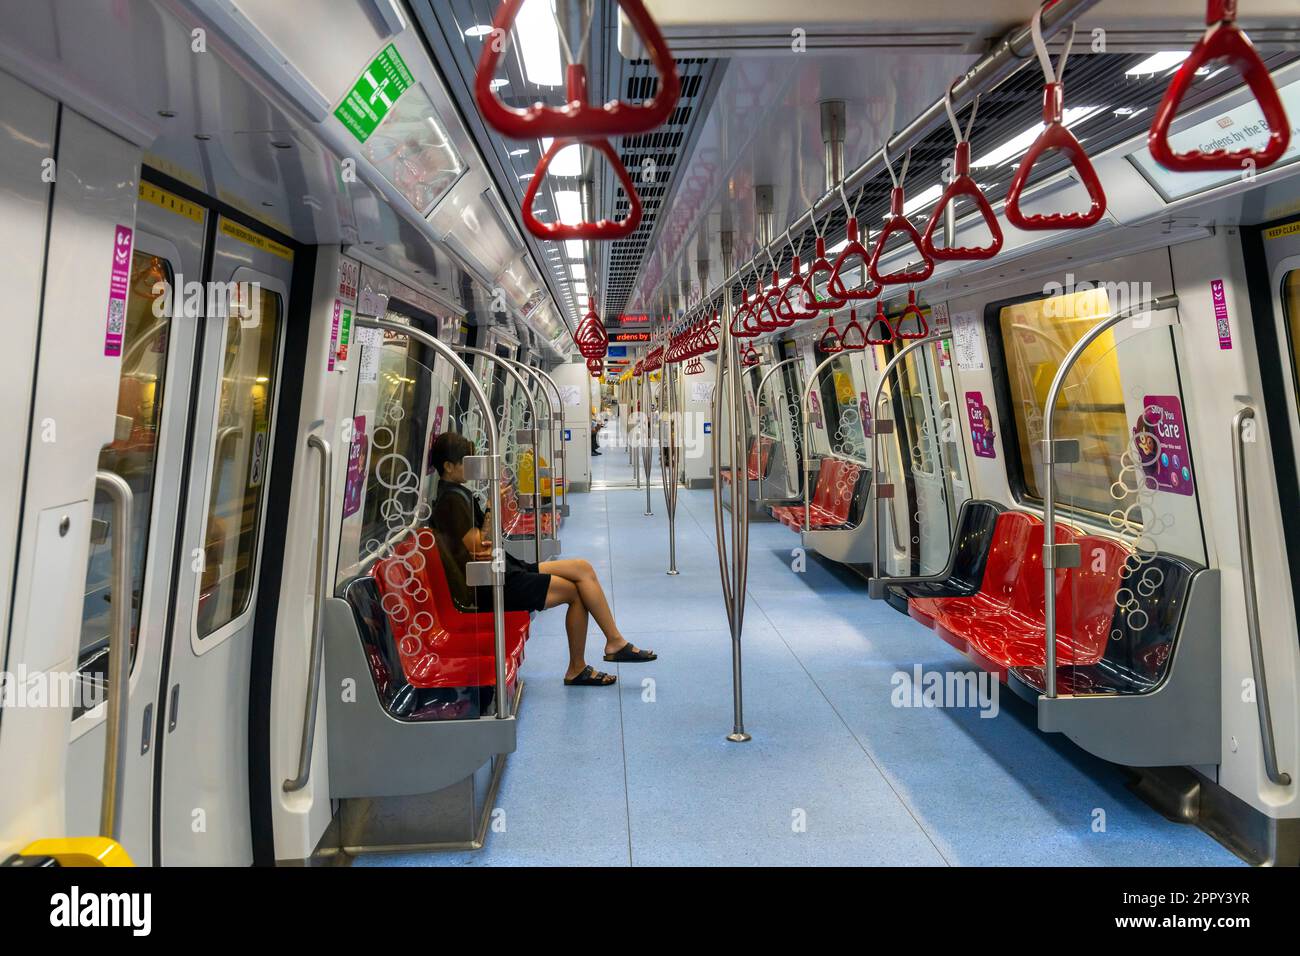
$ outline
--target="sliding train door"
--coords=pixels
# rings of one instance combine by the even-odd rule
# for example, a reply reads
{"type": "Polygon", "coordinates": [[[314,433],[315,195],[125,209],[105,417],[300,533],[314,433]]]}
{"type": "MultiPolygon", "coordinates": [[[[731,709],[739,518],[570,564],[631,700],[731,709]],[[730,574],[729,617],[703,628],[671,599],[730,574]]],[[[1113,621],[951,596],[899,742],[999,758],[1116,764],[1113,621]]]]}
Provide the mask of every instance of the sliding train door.
{"type": "Polygon", "coordinates": [[[114,439],[99,452],[98,471],[120,477],[131,491],[132,509],[129,529],[114,527],[111,504],[102,490],[96,493],[81,619],[78,677],[84,692],[73,709],[67,783],[67,832],[82,834],[98,832],[106,729],[104,700],[108,679],[108,642],[114,602],[111,553],[115,535],[128,534],[127,555],[130,567],[132,656],[125,742],[122,842],[137,864],[146,862],[151,854],[154,735],[177,527],[197,327],[195,320],[187,318],[184,285],[201,277],[208,210],[146,182],[140,185],[125,313],[114,439]]]}
{"type": "Polygon", "coordinates": [[[210,311],[196,330],[200,344],[186,486],[181,498],[181,539],[165,673],[165,722],[160,731],[159,845],[154,856],[164,864],[245,865],[252,863],[249,800],[248,716],[250,656],[279,378],[293,262],[292,250],[251,228],[221,216],[215,226],[209,276],[216,299],[229,307],[210,311]]]}

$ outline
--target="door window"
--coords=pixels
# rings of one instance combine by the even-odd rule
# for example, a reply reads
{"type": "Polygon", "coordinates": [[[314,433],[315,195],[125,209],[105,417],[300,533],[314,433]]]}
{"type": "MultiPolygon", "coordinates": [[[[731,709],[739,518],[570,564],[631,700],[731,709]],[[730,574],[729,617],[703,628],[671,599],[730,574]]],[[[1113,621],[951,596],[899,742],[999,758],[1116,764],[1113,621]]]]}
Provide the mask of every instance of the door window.
{"type": "Polygon", "coordinates": [[[266,472],[269,465],[270,426],[282,312],[280,296],[263,288],[227,316],[214,446],[210,501],[205,529],[197,628],[198,637],[205,638],[242,614],[251,603],[266,472]]]}

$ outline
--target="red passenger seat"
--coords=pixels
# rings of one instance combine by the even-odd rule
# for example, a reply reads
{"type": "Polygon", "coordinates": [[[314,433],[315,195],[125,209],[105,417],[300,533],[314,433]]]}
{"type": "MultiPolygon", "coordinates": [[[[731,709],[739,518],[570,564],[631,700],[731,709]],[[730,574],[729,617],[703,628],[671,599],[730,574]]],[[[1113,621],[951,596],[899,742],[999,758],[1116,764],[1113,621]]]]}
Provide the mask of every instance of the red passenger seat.
{"type": "MultiPolygon", "coordinates": [[[[519,510],[518,495],[509,480],[503,478],[500,483],[501,490],[502,526],[503,533],[512,537],[531,537],[535,535],[536,517],[534,512],[519,510]]],[[[554,523],[550,511],[543,508],[542,513],[542,528],[544,536],[554,536],[554,523]]]]}
{"type": "MultiPolygon", "coordinates": [[[[747,476],[749,480],[754,481],[759,480],[767,474],[774,439],[766,436],[758,436],[751,442],[747,464],[747,476]]],[[[732,475],[730,467],[723,467],[720,472],[723,481],[729,484],[732,480],[732,475]]]]}
{"type": "MultiPolygon", "coordinates": [[[[858,488],[859,480],[866,470],[861,465],[843,459],[829,457],[821,459],[815,490],[808,509],[810,529],[827,529],[844,527],[849,521],[850,510],[858,488]]],[[[774,506],[770,509],[773,517],[794,531],[801,531],[804,525],[804,508],[801,503],[774,506]]]]}
{"type": "MultiPolygon", "coordinates": [[[[914,599],[908,603],[911,616],[935,629],[943,638],[991,670],[1004,671],[1010,667],[1042,667],[1045,661],[1044,574],[1042,559],[1045,526],[1037,517],[1023,512],[1008,511],[999,516],[980,592],[971,597],[914,599]]],[[[1055,575],[1057,660],[1060,665],[1093,665],[1104,655],[1122,569],[1131,551],[1124,544],[1108,537],[1082,534],[1060,523],[1055,528],[1056,544],[1077,543],[1080,547],[1080,567],[1060,570],[1055,575]]]]}
{"type": "MultiPolygon", "coordinates": [[[[416,688],[495,686],[494,631],[492,613],[469,613],[458,610],[452,598],[433,533],[423,528],[416,539],[409,536],[395,546],[393,555],[377,562],[371,571],[381,596],[380,604],[388,620],[407,681],[416,688]]],[[[531,617],[526,611],[505,614],[507,685],[514,685],[531,617]]]]}

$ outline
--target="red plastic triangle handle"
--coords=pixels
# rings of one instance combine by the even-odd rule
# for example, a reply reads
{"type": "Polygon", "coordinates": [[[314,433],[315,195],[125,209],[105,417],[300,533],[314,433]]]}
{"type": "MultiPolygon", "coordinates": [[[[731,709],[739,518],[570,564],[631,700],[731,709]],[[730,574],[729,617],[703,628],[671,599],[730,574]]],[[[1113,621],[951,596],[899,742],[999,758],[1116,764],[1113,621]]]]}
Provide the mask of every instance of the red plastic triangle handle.
{"type": "Polygon", "coordinates": [[[539,222],[533,212],[533,207],[539,187],[551,162],[560,150],[574,144],[577,140],[556,138],[540,160],[523,198],[522,207],[525,226],[534,236],[549,240],[615,240],[629,237],[641,222],[643,205],[626,169],[611,145],[605,140],[587,141],[588,145],[600,152],[606,157],[630,203],[628,215],[621,221],[603,220],[573,224],[539,222]]]}
{"type": "Polygon", "coordinates": [[[1043,114],[1046,127],[1025,154],[1009,188],[1004,212],[1010,223],[1023,230],[1082,229],[1096,224],[1105,213],[1107,201],[1102,185],[1085,151],[1077,139],[1062,123],[1062,91],[1059,83],[1045,84],[1043,114]],[[1020,208],[1021,196],[1033,167],[1042,155],[1051,150],[1061,151],[1072,163],[1091,200],[1089,210],[1081,213],[1057,213],[1026,216],[1020,208]]]}
{"type": "Polygon", "coordinates": [[[780,298],[776,303],[776,313],[786,326],[791,325],[795,322],[815,318],[819,313],[806,287],[806,281],[802,275],[799,255],[793,255],[791,275],[783,285],[780,298]]]}
{"type": "Polygon", "coordinates": [[[858,220],[851,216],[846,223],[846,235],[848,243],[835,262],[827,290],[829,294],[841,300],[868,300],[879,296],[882,290],[880,285],[870,281],[869,266],[871,253],[859,240],[858,220]],[[850,289],[845,286],[842,277],[854,257],[862,264],[863,279],[870,284],[864,288],[850,289]]]}
{"type": "Polygon", "coordinates": [[[574,332],[573,340],[581,355],[588,360],[601,359],[607,354],[608,340],[607,332],[594,309],[594,303],[574,332]]]}
{"type": "Polygon", "coordinates": [[[539,103],[524,109],[508,108],[497,96],[491,85],[507,46],[506,39],[525,0],[505,0],[498,9],[491,33],[486,36],[475,77],[475,96],[484,120],[501,134],[518,139],[550,137],[584,140],[642,133],[661,125],[670,115],[678,102],[681,86],[674,58],[657,25],[640,0],[616,0],[641,38],[660,79],[655,95],[641,106],[620,100],[597,106],[589,104],[585,66],[571,63],[567,70],[567,103],[561,107],[552,107],[539,103]]]}
{"type": "Polygon", "coordinates": [[[753,335],[774,331],[778,326],[778,321],[770,309],[769,290],[761,285],[761,279],[756,276],[755,281],[755,291],[750,314],[750,319],[746,323],[746,327],[753,335]]]}
{"type": "Polygon", "coordinates": [[[832,354],[841,352],[843,347],[840,335],[836,328],[833,314],[827,327],[818,341],[818,347],[823,353],[832,354]]]}
{"type": "Polygon", "coordinates": [[[824,237],[816,236],[816,257],[810,267],[805,283],[805,287],[814,306],[820,311],[835,311],[843,308],[846,303],[843,299],[835,298],[828,285],[827,292],[829,297],[825,299],[818,299],[816,295],[816,280],[819,275],[826,275],[830,279],[834,274],[834,267],[826,258],[824,237]]]}
{"type": "Polygon", "coordinates": [[[775,328],[787,328],[793,325],[795,320],[793,317],[787,318],[783,316],[781,308],[785,297],[785,289],[781,284],[778,271],[773,269],[771,284],[764,293],[765,312],[770,318],[775,328]]]}
{"type": "Polygon", "coordinates": [[[1271,166],[1285,153],[1290,141],[1291,127],[1281,100],[1266,67],[1246,35],[1235,24],[1235,3],[1211,0],[1207,17],[1209,29],[1196,44],[1173,78],[1156,112],[1148,139],[1148,147],[1154,159],[1167,169],[1180,172],[1227,171],[1271,166]],[[1184,96],[1193,83],[1197,71],[1208,62],[1224,60],[1231,64],[1246,81],[1269,127],[1269,137],[1263,149],[1175,152],[1168,139],[1171,126],[1184,96]]]}
{"type": "Polygon", "coordinates": [[[872,279],[879,285],[899,284],[921,282],[929,278],[934,268],[934,262],[922,247],[920,234],[903,213],[904,195],[902,187],[894,187],[891,194],[891,211],[879,235],[869,261],[869,272],[872,279]],[[878,266],[887,239],[892,235],[900,232],[906,235],[921,257],[921,264],[912,270],[905,268],[895,272],[881,275],[878,266]]]}
{"type": "Polygon", "coordinates": [[[893,328],[894,336],[899,340],[908,341],[926,338],[931,333],[925,316],[917,304],[915,290],[909,290],[908,302],[893,328]],[[916,319],[917,327],[917,332],[906,332],[903,328],[909,317],[916,319]]]}
{"type": "Polygon", "coordinates": [[[849,322],[840,334],[840,341],[843,351],[860,351],[866,349],[867,343],[864,332],[857,320],[856,310],[851,310],[849,322]]]}
{"type": "Polygon", "coordinates": [[[985,260],[993,258],[1002,248],[1004,238],[996,215],[984,194],[969,174],[969,142],[963,140],[957,144],[954,165],[954,177],[944,191],[932,215],[922,236],[922,250],[936,261],[985,260]],[[945,208],[959,196],[966,196],[974,201],[990,232],[991,238],[988,245],[981,247],[969,247],[957,246],[942,248],[936,247],[933,240],[934,234],[942,219],[945,208]]]}
{"type": "Polygon", "coordinates": [[[875,315],[868,324],[865,334],[866,343],[870,345],[882,345],[891,344],[894,340],[894,331],[885,313],[883,301],[877,299],[877,310],[875,315]],[[876,334],[876,329],[883,329],[884,337],[876,334]]]}

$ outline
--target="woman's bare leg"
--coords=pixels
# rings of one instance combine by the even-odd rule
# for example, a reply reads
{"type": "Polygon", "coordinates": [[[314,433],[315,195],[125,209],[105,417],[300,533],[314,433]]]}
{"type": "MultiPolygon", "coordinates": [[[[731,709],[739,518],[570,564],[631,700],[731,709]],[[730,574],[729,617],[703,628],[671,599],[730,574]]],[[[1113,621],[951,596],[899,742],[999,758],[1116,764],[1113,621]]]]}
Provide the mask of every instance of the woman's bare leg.
{"type": "Polygon", "coordinates": [[[565,675],[565,679],[573,679],[583,672],[587,666],[584,655],[588,629],[588,613],[577,587],[570,581],[562,577],[553,575],[547,592],[546,605],[548,609],[563,604],[568,604],[566,615],[566,629],[569,651],[569,663],[565,675]]]}
{"type": "Polygon", "coordinates": [[[576,588],[583,604],[606,636],[605,654],[614,654],[628,644],[618,628],[600,582],[590,563],[583,559],[567,559],[545,562],[538,566],[540,572],[552,575],[552,585],[557,577],[571,582],[576,588]]]}

